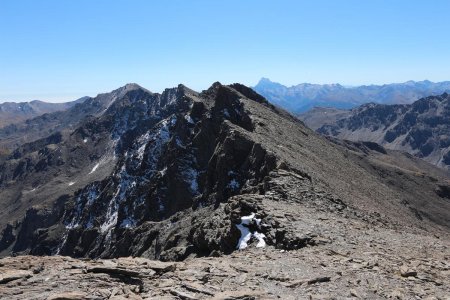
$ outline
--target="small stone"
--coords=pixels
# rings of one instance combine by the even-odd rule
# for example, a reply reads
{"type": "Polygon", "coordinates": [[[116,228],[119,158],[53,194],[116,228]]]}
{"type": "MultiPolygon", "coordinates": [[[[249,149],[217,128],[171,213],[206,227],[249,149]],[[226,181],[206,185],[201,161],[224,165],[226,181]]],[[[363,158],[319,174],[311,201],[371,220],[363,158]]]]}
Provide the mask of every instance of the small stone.
{"type": "Polygon", "coordinates": [[[357,292],[355,291],[357,290],[351,289],[350,291],[350,295],[353,297],[359,298],[359,296],[357,292]]]}
{"type": "Polygon", "coordinates": [[[404,265],[400,268],[400,273],[402,277],[408,277],[413,276],[413,277],[417,276],[417,272],[409,268],[408,266],[404,265]]]}
{"type": "Polygon", "coordinates": [[[325,276],[321,277],[314,278],[312,279],[307,282],[309,285],[317,283],[329,282],[331,279],[331,277],[325,276]]]}

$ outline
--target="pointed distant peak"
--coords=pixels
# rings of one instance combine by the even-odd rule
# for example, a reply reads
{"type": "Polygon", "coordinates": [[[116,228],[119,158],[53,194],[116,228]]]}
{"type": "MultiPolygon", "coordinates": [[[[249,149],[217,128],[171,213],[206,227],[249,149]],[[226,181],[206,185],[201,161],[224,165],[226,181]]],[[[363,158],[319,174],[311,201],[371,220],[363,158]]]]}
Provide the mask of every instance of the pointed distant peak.
{"type": "Polygon", "coordinates": [[[270,78],[263,77],[259,80],[258,84],[263,83],[272,83],[274,82],[269,79],[270,78]]]}
{"type": "Polygon", "coordinates": [[[279,83],[272,81],[269,79],[265,77],[261,78],[255,87],[256,88],[271,88],[273,87],[284,88],[285,86],[279,83]]]}

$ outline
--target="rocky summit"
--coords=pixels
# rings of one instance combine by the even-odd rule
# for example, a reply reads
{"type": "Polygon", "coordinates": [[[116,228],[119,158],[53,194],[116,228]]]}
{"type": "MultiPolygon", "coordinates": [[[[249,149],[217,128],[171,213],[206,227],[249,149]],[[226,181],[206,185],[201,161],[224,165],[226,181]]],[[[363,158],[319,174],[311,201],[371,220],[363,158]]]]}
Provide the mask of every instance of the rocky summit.
{"type": "Polygon", "coordinates": [[[443,298],[449,295],[450,265],[450,180],[448,173],[408,154],[385,149],[374,143],[341,141],[320,136],[290,114],[275,107],[251,89],[240,84],[224,85],[215,82],[209,89],[199,93],[181,85],[158,94],[132,84],[87,100],[61,113],[56,112],[51,133],[22,143],[0,161],[0,255],[0,297],[8,299],[261,299],[401,298],[443,298]]]}

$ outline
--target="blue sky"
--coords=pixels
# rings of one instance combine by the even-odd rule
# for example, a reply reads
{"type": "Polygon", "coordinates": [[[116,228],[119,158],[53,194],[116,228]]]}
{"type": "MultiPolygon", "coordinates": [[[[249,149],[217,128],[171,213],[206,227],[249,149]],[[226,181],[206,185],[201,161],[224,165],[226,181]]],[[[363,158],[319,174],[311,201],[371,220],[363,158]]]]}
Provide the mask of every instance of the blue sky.
{"type": "Polygon", "coordinates": [[[450,17],[450,1],[356,0],[331,1],[243,0],[238,1],[168,0],[161,1],[131,0],[0,0],[0,101],[25,101],[35,99],[51,101],[64,101],[111,90],[130,82],[135,82],[155,92],[183,83],[197,90],[204,89],[217,80],[226,83],[239,82],[253,86],[263,76],[288,85],[304,82],[319,83],[340,83],[349,85],[386,83],[428,79],[434,81],[450,80],[450,17]]]}

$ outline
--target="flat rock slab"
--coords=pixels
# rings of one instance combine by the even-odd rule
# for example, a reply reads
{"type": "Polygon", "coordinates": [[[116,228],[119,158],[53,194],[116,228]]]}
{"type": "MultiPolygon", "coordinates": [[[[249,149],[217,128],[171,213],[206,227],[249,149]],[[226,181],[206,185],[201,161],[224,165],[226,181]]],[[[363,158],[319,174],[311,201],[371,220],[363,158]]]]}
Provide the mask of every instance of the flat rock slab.
{"type": "Polygon", "coordinates": [[[4,284],[18,279],[24,278],[28,278],[32,276],[33,274],[33,272],[24,270],[7,270],[0,273],[0,284],[4,284]]]}
{"type": "Polygon", "coordinates": [[[49,300],[81,300],[86,299],[87,295],[86,293],[80,292],[63,292],[65,293],[60,293],[52,295],[51,295],[46,299],[49,300]]]}

